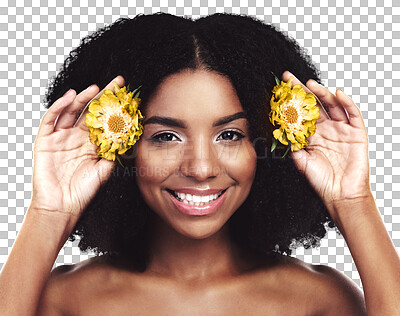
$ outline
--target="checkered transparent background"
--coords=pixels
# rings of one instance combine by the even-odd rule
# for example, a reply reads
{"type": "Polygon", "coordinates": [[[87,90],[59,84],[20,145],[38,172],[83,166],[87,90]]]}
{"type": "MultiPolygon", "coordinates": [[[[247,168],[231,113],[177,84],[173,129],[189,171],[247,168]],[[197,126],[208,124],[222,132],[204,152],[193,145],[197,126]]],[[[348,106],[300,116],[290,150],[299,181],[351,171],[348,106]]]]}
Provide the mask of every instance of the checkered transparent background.
{"type": "MultiPolygon", "coordinates": [[[[31,195],[33,143],[44,110],[42,101],[49,78],[54,77],[63,61],[71,49],[77,46],[82,37],[122,17],[132,17],[139,13],[149,14],[161,11],[179,15],[197,17],[218,12],[232,12],[252,15],[276,25],[295,38],[306,48],[320,68],[324,84],[333,91],[341,87],[360,106],[369,135],[370,147],[371,182],[376,201],[386,226],[397,248],[400,249],[400,45],[400,0],[378,1],[346,1],[268,0],[196,1],[180,0],[128,1],[95,0],[43,1],[1,0],[0,5],[0,235],[0,269],[5,262],[21,226],[31,195]]],[[[342,237],[331,230],[322,241],[320,248],[311,250],[297,249],[295,256],[309,263],[330,265],[343,272],[360,285],[360,279],[349,251],[342,237]]],[[[81,254],[75,243],[68,242],[58,256],[55,265],[74,263],[88,258],[93,254],[81,254]]]]}

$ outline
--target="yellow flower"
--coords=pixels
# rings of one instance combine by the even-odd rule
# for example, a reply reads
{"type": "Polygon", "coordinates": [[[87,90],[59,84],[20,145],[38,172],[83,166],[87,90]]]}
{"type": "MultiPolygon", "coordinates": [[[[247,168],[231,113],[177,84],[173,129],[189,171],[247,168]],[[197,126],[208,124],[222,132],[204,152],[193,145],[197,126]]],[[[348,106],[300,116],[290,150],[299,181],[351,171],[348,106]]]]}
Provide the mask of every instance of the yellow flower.
{"type": "Polygon", "coordinates": [[[140,121],[143,117],[139,109],[138,109],[141,99],[137,97],[133,98],[133,92],[126,93],[126,87],[120,88],[114,81],[114,92],[110,90],[106,90],[100,98],[92,100],[89,106],[85,124],[89,127],[90,133],[89,137],[91,142],[99,147],[97,151],[98,156],[106,159],[115,161],[117,152],[120,155],[124,153],[134,145],[139,138],[143,131],[143,127],[140,121]]]}
{"type": "Polygon", "coordinates": [[[281,81],[281,83],[275,86],[272,91],[273,94],[270,101],[271,111],[269,115],[269,119],[273,125],[278,124],[279,128],[273,131],[273,137],[286,146],[290,143],[291,151],[297,151],[308,146],[307,138],[314,134],[316,128],[315,124],[319,116],[319,109],[315,98],[313,94],[305,92],[300,84],[292,86],[293,76],[287,82],[281,81]]]}

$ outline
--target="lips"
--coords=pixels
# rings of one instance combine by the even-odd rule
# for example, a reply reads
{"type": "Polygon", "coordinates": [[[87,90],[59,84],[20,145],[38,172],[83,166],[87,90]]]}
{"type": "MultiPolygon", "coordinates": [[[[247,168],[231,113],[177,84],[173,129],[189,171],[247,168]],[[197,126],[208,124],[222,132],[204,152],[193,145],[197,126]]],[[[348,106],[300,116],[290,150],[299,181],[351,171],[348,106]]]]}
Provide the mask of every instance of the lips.
{"type": "Polygon", "coordinates": [[[202,190],[188,189],[184,188],[186,189],[167,190],[172,201],[178,209],[181,212],[188,215],[205,215],[210,214],[216,211],[225,199],[225,193],[227,189],[220,189],[202,190]]]}

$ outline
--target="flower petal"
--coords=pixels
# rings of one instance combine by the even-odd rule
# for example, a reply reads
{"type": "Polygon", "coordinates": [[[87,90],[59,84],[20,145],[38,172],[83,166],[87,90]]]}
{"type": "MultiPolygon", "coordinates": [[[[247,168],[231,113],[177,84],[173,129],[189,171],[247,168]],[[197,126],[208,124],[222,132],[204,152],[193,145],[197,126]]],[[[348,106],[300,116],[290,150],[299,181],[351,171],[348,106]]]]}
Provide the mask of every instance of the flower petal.
{"type": "Polygon", "coordinates": [[[86,118],[85,122],[88,127],[97,128],[99,128],[103,126],[102,122],[98,120],[96,116],[89,112],[89,113],[86,114],[86,118]]]}
{"type": "Polygon", "coordinates": [[[125,153],[139,138],[143,131],[143,127],[140,121],[144,118],[138,108],[141,100],[140,98],[133,98],[133,92],[127,92],[126,86],[121,88],[114,82],[114,92],[110,90],[105,90],[103,94],[99,99],[93,100],[89,106],[89,111],[86,116],[86,123],[89,128],[90,132],[89,138],[91,142],[99,147],[97,151],[98,156],[106,159],[115,161],[116,157],[116,153],[121,154],[125,153]],[[123,120],[124,127],[116,131],[108,126],[110,118],[118,116],[123,120]]]}
{"type": "Polygon", "coordinates": [[[100,104],[99,100],[97,99],[94,100],[93,99],[89,105],[88,110],[88,111],[97,117],[104,114],[104,110],[100,104]]]}

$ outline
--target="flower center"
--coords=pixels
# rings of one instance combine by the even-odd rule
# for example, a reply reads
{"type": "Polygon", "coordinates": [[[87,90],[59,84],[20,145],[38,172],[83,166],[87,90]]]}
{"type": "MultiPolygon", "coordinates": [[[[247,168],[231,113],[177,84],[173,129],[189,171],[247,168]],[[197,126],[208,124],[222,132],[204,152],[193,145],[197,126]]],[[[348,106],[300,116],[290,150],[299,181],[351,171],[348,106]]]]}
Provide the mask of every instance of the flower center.
{"type": "Polygon", "coordinates": [[[130,115],[125,111],[119,109],[109,109],[109,113],[106,113],[102,118],[104,126],[104,134],[105,138],[115,141],[122,139],[127,137],[127,133],[132,126],[132,119],[130,115]]]}
{"type": "Polygon", "coordinates": [[[293,106],[288,106],[283,113],[282,113],[285,118],[285,119],[289,124],[293,124],[293,123],[297,122],[299,115],[296,108],[293,106]]]}
{"type": "Polygon", "coordinates": [[[124,119],[121,115],[115,114],[110,116],[107,123],[108,125],[109,131],[116,133],[124,132],[125,130],[125,123],[124,119]]]}

